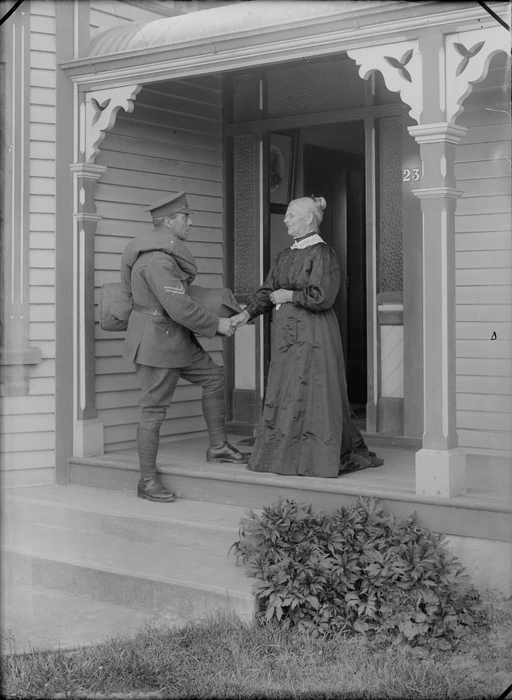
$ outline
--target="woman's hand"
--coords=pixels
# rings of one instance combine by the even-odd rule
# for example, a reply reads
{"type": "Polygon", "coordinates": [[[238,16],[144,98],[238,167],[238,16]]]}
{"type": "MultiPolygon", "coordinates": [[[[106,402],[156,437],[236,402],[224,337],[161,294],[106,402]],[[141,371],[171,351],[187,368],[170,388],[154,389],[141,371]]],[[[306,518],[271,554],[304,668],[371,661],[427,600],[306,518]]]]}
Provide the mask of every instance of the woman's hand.
{"type": "Polygon", "coordinates": [[[293,301],[293,290],[279,289],[274,291],[270,295],[270,299],[275,306],[280,305],[284,303],[291,302],[293,301]]]}
{"type": "Polygon", "coordinates": [[[239,314],[231,317],[230,322],[232,326],[235,330],[239,327],[246,324],[249,319],[249,313],[244,310],[239,314]]]}

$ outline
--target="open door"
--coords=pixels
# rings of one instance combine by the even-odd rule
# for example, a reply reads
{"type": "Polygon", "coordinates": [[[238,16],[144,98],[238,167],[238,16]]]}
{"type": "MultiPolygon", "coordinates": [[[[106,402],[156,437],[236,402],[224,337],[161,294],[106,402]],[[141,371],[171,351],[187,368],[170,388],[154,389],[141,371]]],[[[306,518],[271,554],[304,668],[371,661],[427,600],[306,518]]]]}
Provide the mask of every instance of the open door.
{"type": "Polygon", "coordinates": [[[323,196],[327,203],[321,230],[322,238],[335,249],[341,265],[341,286],[334,306],[340,328],[345,358],[349,400],[351,404],[365,406],[367,401],[366,276],[366,259],[364,203],[364,157],[314,145],[304,144],[302,152],[303,162],[303,195],[323,196]]]}

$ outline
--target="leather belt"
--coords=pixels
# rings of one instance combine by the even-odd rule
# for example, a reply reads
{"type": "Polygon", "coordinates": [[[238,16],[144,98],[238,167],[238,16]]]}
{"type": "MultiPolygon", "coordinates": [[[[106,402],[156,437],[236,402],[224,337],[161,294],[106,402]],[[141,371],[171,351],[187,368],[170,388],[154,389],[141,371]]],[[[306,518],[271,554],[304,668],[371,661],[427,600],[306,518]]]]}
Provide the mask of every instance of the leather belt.
{"type": "Polygon", "coordinates": [[[144,307],[135,303],[133,305],[133,310],[147,315],[164,317],[168,317],[168,315],[163,308],[159,309],[150,308],[148,307],[144,307]]]}

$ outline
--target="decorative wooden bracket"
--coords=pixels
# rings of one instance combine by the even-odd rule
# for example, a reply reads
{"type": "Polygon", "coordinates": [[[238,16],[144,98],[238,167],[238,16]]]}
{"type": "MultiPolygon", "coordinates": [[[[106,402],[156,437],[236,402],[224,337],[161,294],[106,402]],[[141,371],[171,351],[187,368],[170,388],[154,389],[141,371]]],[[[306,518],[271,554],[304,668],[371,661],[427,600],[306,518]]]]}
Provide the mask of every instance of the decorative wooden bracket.
{"type": "Polygon", "coordinates": [[[108,131],[114,126],[118,112],[122,107],[128,114],[134,110],[134,99],[141,89],[143,85],[128,85],[110,89],[92,91],[85,94],[85,100],[80,106],[80,124],[81,122],[79,145],[80,153],[87,163],[93,163],[99,151],[99,146],[108,131]]]}
{"type": "Polygon", "coordinates": [[[409,115],[419,124],[423,107],[422,72],[422,59],[418,47],[418,41],[412,41],[395,43],[361,48],[347,51],[348,56],[354,60],[360,67],[359,74],[363,79],[367,79],[373,71],[378,70],[382,74],[387,88],[393,92],[399,92],[401,98],[410,108],[409,115]]]}
{"type": "Polygon", "coordinates": [[[446,36],[446,74],[447,78],[446,101],[446,121],[453,123],[458,115],[463,111],[463,101],[471,94],[474,84],[486,79],[491,60],[496,53],[503,51],[509,54],[510,50],[510,36],[504,28],[498,26],[478,29],[446,36]]]}

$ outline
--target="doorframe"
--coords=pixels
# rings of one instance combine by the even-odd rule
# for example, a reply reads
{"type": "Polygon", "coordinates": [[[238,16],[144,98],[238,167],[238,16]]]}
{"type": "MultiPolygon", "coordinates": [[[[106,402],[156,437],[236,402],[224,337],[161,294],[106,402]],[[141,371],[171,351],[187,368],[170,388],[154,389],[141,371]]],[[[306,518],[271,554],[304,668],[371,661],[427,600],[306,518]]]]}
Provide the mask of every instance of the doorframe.
{"type": "MultiPolygon", "coordinates": [[[[266,160],[267,156],[265,145],[268,141],[268,133],[276,131],[287,131],[333,123],[363,122],[365,133],[365,199],[366,247],[367,341],[367,433],[378,433],[378,409],[380,378],[378,353],[377,282],[377,189],[376,132],[375,123],[378,118],[403,115],[403,102],[380,105],[374,105],[375,81],[372,75],[365,83],[365,103],[363,107],[334,110],[330,112],[270,118],[266,117],[265,110],[261,110],[261,118],[245,122],[226,123],[223,130],[227,142],[235,136],[252,134],[254,138],[256,162],[255,175],[255,207],[257,214],[254,233],[257,237],[256,256],[259,267],[258,273],[260,285],[263,279],[265,244],[268,248],[269,224],[269,204],[266,194],[268,188],[266,160]]],[[[256,323],[255,342],[256,346],[255,411],[263,399],[264,375],[264,336],[263,323],[260,318],[256,323]]]]}
{"type": "MultiPolygon", "coordinates": [[[[345,123],[355,121],[361,123],[365,132],[364,168],[365,190],[364,213],[365,220],[364,229],[366,233],[365,249],[366,263],[367,348],[366,374],[367,378],[366,400],[367,414],[367,432],[376,432],[379,394],[376,382],[381,379],[378,375],[379,361],[373,359],[373,351],[377,351],[378,337],[376,283],[376,261],[377,257],[376,242],[376,173],[377,169],[375,139],[375,116],[367,116],[362,119],[346,118],[341,121],[345,123]],[[367,122],[370,118],[373,130],[372,148],[368,149],[367,122]],[[368,428],[368,412],[372,400],[372,422],[368,428]],[[368,315],[371,308],[375,310],[375,321],[368,315]],[[368,216],[368,201],[372,202],[371,216],[368,216]]],[[[261,245],[259,260],[261,281],[263,282],[265,265],[272,262],[267,259],[270,248],[270,205],[268,199],[268,174],[261,182],[262,186],[259,193],[260,209],[262,213],[262,228],[259,240],[261,245]]],[[[270,323],[265,319],[257,324],[256,337],[256,351],[260,353],[257,365],[256,387],[261,389],[259,399],[263,400],[266,375],[268,368],[265,364],[271,335],[266,329],[270,323]]],[[[268,160],[268,136],[274,130],[270,127],[261,131],[264,157],[268,160]]],[[[313,123],[308,119],[304,126],[323,126],[327,122],[318,115],[318,121],[313,123]]],[[[302,159],[303,147],[299,131],[298,138],[297,157],[302,159]]],[[[341,284],[346,285],[346,269],[342,274],[341,284]]],[[[342,245],[346,255],[347,249],[347,240],[346,235],[342,245]]],[[[400,114],[403,108],[399,104],[394,113],[400,114]]],[[[355,110],[343,110],[346,117],[355,110]]],[[[347,302],[347,293],[345,285],[342,292],[347,302]]],[[[365,109],[366,113],[376,111],[370,104],[370,110],[365,109]]],[[[283,132],[287,130],[284,123],[279,130],[283,132]]],[[[263,166],[265,175],[268,169],[264,161],[263,166]]],[[[304,196],[297,192],[294,196],[304,196]]],[[[291,117],[295,124],[297,118],[291,117]]],[[[341,326],[339,331],[343,335],[341,326]]]]}
{"type": "MultiPolygon", "coordinates": [[[[364,119],[365,142],[365,210],[366,232],[366,280],[367,302],[367,377],[366,432],[377,433],[378,429],[378,413],[379,389],[381,380],[378,348],[377,269],[377,185],[376,181],[377,169],[376,127],[375,122],[377,118],[373,115],[369,115],[364,119]]],[[[372,87],[373,81],[373,75],[368,82],[372,81],[368,88],[372,87]]]]}
{"type": "MultiPolygon", "coordinates": [[[[353,152],[344,150],[343,146],[316,145],[314,135],[311,143],[302,143],[302,181],[304,194],[314,191],[327,197],[328,204],[321,228],[321,235],[334,249],[340,263],[340,286],[334,306],[339,326],[345,361],[349,399],[352,404],[359,406],[367,403],[368,368],[366,359],[367,334],[366,311],[367,306],[365,201],[364,196],[365,185],[364,120],[350,123],[363,137],[360,150],[353,152]]],[[[324,125],[317,127],[317,133],[321,132],[324,125]]]]}

